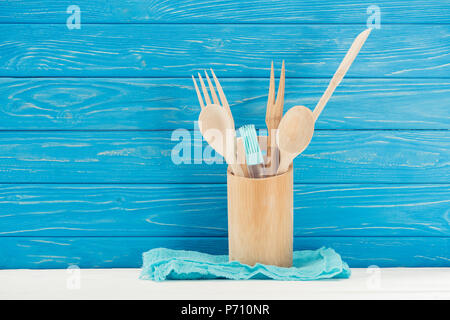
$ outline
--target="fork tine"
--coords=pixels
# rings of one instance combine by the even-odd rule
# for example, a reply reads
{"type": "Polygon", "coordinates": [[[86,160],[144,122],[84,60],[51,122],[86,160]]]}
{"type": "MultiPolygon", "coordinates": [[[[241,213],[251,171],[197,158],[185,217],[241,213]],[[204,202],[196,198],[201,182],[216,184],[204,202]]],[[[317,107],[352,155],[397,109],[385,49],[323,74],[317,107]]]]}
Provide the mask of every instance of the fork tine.
{"type": "Polygon", "coordinates": [[[214,104],[220,105],[219,101],[214,88],[210,79],[205,69],[205,73],[206,77],[209,87],[214,104]]]}
{"type": "Polygon", "coordinates": [[[197,84],[195,79],[193,75],[192,76],[192,80],[193,78],[194,85],[201,108],[202,110],[205,107],[197,84]]]}
{"type": "Polygon", "coordinates": [[[229,112],[229,114],[231,117],[233,119],[231,111],[225,95],[219,81],[216,76],[212,68],[210,69],[212,74],[216,87],[218,91],[219,96],[223,107],[229,112]]]}
{"type": "Polygon", "coordinates": [[[274,73],[273,62],[272,60],[271,67],[270,82],[269,89],[268,100],[267,104],[270,105],[271,105],[275,103],[275,84],[274,73]]]}
{"type": "Polygon", "coordinates": [[[202,89],[206,104],[207,105],[211,104],[211,99],[210,101],[209,95],[207,91],[206,87],[200,74],[199,72],[198,74],[199,78],[202,89]]]}
{"type": "Polygon", "coordinates": [[[282,113],[282,107],[284,103],[284,99],[285,83],[285,64],[283,59],[279,83],[278,87],[278,91],[276,100],[275,104],[280,107],[282,113]]]}

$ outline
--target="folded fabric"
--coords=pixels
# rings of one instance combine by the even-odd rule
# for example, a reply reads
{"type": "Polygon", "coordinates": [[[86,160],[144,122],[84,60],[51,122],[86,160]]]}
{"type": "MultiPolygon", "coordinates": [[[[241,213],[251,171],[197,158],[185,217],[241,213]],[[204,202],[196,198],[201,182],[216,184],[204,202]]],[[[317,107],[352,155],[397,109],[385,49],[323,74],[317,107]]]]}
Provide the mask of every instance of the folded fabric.
{"type": "Polygon", "coordinates": [[[144,253],[143,256],[143,264],[141,272],[140,279],[147,280],[161,281],[166,280],[187,280],[220,279],[242,280],[257,279],[290,280],[288,281],[299,280],[303,281],[336,278],[349,278],[351,273],[347,264],[343,262],[339,254],[330,248],[321,248],[317,250],[311,250],[297,251],[293,253],[293,266],[289,268],[278,267],[270,265],[256,264],[253,266],[246,265],[236,261],[228,261],[228,255],[213,255],[192,251],[175,250],[163,248],[156,248],[144,253]]]}

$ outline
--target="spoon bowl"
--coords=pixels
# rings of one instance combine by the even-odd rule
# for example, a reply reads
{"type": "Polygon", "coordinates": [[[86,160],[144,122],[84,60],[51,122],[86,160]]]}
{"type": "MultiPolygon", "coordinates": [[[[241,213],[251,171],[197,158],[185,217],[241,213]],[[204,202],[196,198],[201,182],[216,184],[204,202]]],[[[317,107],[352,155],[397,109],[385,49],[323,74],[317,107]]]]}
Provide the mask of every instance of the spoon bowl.
{"type": "Polygon", "coordinates": [[[207,142],[215,151],[224,157],[226,162],[231,165],[233,169],[237,165],[235,157],[235,131],[233,119],[230,116],[226,109],[216,104],[211,104],[201,110],[198,122],[200,131],[207,142]]]}
{"type": "Polygon", "coordinates": [[[309,144],[314,133],[314,129],[315,121],[313,113],[311,110],[303,106],[294,106],[284,116],[279,124],[277,138],[277,142],[280,152],[280,164],[276,174],[281,174],[287,171],[294,158],[304,151],[309,144]]]}

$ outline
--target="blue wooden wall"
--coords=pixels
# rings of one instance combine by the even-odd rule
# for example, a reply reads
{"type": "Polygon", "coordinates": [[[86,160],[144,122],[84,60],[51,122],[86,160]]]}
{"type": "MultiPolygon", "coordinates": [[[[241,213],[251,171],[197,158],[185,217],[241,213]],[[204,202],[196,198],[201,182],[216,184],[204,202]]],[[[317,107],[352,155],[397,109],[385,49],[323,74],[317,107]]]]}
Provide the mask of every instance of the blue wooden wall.
{"type": "MultiPolygon", "coordinates": [[[[227,253],[226,184],[224,165],[174,165],[169,157],[176,142],[171,140],[171,131],[181,127],[192,131],[199,110],[190,75],[207,67],[213,67],[222,83],[238,125],[251,122],[263,129],[270,62],[274,59],[279,71],[282,58],[287,62],[285,109],[298,104],[314,107],[355,36],[366,28],[368,2],[355,0],[326,1],[266,0],[70,0],[9,0],[0,2],[0,268],[63,268],[73,263],[83,267],[140,267],[142,251],[161,246],[217,253],[227,253]],[[69,29],[66,24],[70,4],[81,8],[81,29],[69,29]]],[[[372,2],[381,9],[381,28],[373,31],[349,72],[316,124],[317,131],[309,148],[295,161],[295,249],[317,248],[324,245],[334,247],[352,267],[379,266],[450,266],[450,2],[438,0],[379,1],[372,2]]]]}

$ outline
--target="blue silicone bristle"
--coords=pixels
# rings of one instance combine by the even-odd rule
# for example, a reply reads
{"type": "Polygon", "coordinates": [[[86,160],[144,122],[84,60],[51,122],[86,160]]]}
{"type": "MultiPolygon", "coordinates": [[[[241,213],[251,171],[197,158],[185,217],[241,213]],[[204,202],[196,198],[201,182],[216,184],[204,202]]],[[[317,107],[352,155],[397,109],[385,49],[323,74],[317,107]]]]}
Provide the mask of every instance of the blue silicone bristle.
{"type": "Polygon", "coordinates": [[[264,162],[261,150],[258,141],[256,130],[254,125],[245,125],[238,130],[243,140],[247,165],[256,165],[261,164],[264,162]]]}

